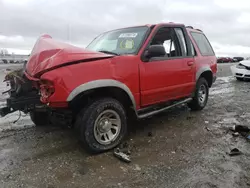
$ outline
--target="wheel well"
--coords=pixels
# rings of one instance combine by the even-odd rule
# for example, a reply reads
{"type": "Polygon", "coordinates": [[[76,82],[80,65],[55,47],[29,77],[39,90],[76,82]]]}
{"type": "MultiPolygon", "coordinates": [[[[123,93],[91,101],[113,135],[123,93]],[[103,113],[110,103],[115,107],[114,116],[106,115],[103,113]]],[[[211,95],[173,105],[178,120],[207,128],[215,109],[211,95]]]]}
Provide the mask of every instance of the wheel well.
{"type": "Polygon", "coordinates": [[[92,101],[97,98],[110,97],[115,99],[119,101],[124,107],[127,113],[135,113],[133,103],[129,96],[123,89],[116,87],[104,87],[102,88],[98,88],[89,90],[79,94],[71,101],[69,105],[72,110],[75,113],[73,114],[78,114],[78,113],[83,107],[87,105],[92,101]]]}
{"type": "Polygon", "coordinates": [[[213,82],[213,76],[211,71],[207,71],[203,72],[200,76],[200,79],[202,77],[206,79],[207,82],[209,87],[211,87],[213,82]]]}

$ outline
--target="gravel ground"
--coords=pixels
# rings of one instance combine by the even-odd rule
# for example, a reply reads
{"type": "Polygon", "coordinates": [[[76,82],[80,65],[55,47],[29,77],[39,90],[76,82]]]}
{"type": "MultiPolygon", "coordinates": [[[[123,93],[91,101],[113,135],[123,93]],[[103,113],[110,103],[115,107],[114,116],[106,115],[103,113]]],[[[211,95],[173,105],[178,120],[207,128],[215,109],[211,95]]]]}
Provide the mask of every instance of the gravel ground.
{"type": "Polygon", "coordinates": [[[129,132],[127,143],[131,150],[131,164],[126,164],[113,157],[112,152],[91,156],[85,152],[74,137],[72,131],[56,127],[36,127],[20,125],[21,129],[13,129],[13,124],[7,129],[3,129],[0,133],[0,188],[30,187],[48,188],[83,187],[98,188],[102,187],[113,188],[146,187],[151,188],[211,188],[227,188],[250,187],[250,143],[243,137],[233,137],[228,127],[238,124],[248,125],[250,121],[250,88],[248,82],[237,82],[231,75],[230,64],[219,65],[219,77],[210,91],[210,98],[207,106],[202,112],[190,112],[186,106],[182,106],[145,120],[133,123],[129,132]],[[241,150],[243,154],[239,156],[230,157],[227,152],[236,147],[241,150]]]}

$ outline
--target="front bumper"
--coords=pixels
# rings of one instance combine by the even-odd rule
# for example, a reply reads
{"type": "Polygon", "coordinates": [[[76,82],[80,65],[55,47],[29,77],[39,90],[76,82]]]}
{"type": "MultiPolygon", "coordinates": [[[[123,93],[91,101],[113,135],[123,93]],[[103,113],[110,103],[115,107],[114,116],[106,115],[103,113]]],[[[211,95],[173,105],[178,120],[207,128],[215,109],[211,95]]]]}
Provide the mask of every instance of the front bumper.
{"type": "Polygon", "coordinates": [[[232,73],[234,77],[241,78],[250,79],[250,70],[244,69],[239,69],[235,66],[232,66],[231,69],[232,73]]]}
{"type": "Polygon", "coordinates": [[[2,116],[2,117],[8,114],[19,110],[24,112],[26,113],[35,108],[39,107],[43,107],[45,105],[41,103],[40,98],[38,95],[36,96],[30,96],[14,97],[10,97],[6,99],[6,105],[7,106],[0,108],[0,116],[2,116]]]}
{"type": "Polygon", "coordinates": [[[14,70],[6,73],[5,80],[4,80],[6,83],[8,87],[9,84],[10,88],[8,91],[2,93],[8,93],[10,97],[6,99],[6,106],[1,108],[0,109],[0,115],[3,116],[15,111],[22,111],[25,113],[29,112],[29,111],[38,106],[43,106],[43,105],[40,100],[40,96],[38,90],[33,87],[33,82],[26,77],[22,68],[17,70],[14,70]]]}

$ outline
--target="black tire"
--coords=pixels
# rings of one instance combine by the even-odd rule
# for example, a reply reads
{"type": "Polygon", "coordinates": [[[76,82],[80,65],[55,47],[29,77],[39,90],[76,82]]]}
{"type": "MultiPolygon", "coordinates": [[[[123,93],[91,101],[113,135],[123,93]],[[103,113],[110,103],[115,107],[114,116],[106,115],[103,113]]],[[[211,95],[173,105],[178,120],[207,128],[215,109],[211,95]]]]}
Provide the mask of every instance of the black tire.
{"type": "Polygon", "coordinates": [[[209,93],[209,89],[208,84],[205,78],[201,77],[197,82],[195,92],[195,94],[192,101],[189,103],[188,104],[189,108],[191,108],[191,110],[196,111],[202,110],[206,105],[208,100],[209,93]],[[202,87],[205,91],[205,96],[203,101],[200,100],[200,96],[199,93],[201,90],[202,87]]]}
{"type": "Polygon", "coordinates": [[[48,112],[31,111],[30,113],[30,117],[33,123],[37,126],[46,126],[50,124],[49,120],[49,116],[48,112]]]}
{"type": "Polygon", "coordinates": [[[244,79],[242,78],[237,77],[235,78],[239,81],[244,81],[244,79]]]}
{"type": "Polygon", "coordinates": [[[75,126],[75,130],[77,134],[79,137],[80,141],[87,150],[92,153],[99,153],[107,151],[112,149],[121,143],[125,136],[127,132],[127,120],[126,113],[124,109],[124,108],[120,102],[114,99],[110,98],[105,98],[101,99],[98,99],[89,104],[88,106],[81,110],[76,119],[75,126]],[[100,115],[101,114],[108,110],[110,110],[114,112],[119,116],[120,124],[120,130],[114,140],[105,144],[100,143],[96,137],[96,133],[97,127],[95,126],[100,126],[99,124],[97,125],[95,123],[100,115]]]}

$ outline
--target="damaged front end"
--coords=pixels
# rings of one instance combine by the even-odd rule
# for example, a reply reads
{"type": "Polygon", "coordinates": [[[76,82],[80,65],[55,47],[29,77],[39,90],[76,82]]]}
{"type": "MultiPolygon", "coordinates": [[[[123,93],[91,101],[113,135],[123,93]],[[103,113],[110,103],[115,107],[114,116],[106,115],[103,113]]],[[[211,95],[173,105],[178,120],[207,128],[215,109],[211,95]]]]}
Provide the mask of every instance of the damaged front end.
{"type": "Polygon", "coordinates": [[[10,113],[17,111],[21,111],[25,113],[29,112],[35,108],[42,107],[44,107],[40,100],[39,90],[34,86],[34,82],[33,81],[28,79],[25,74],[24,72],[24,68],[21,68],[16,70],[10,71],[8,71],[5,77],[4,81],[10,89],[7,91],[3,92],[3,94],[9,93],[9,98],[6,99],[6,106],[1,108],[0,109],[0,116],[5,116],[10,113]]]}

